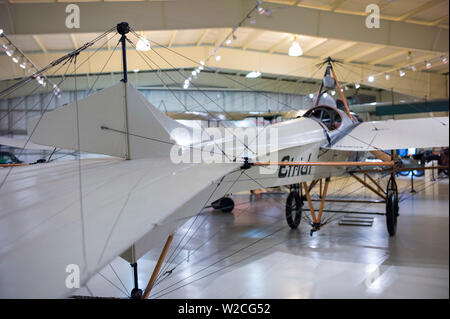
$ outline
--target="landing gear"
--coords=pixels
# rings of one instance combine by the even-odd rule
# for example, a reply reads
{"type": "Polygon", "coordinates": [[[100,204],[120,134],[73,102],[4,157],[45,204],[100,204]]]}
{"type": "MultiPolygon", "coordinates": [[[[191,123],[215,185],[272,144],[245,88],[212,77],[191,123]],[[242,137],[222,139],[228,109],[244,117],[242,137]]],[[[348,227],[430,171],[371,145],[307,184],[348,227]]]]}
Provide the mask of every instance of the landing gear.
{"type": "Polygon", "coordinates": [[[235,205],[233,200],[229,197],[224,197],[217,200],[212,203],[211,204],[212,207],[217,210],[221,210],[222,212],[227,213],[231,212],[234,208],[235,205]]]}
{"type": "Polygon", "coordinates": [[[301,220],[303,204],[303,200],[300,196],[298,190],[299,189],[294,189],[292,190],[291,190],[287,198],[286,203],[286,219],[287,223],[291,229],[297,229],[299,225],[301,220]]]}
{"type": "Polygon", "coordinates": [[[134,263],[130,265],[133,269],[134,285],[134,287],[131,292],[131,298],[134,299],[142,299],[143,292],[142,290],[138,288],[138,275],[137,266],[137,262],[134,263]]]}
{"type": "Polygon", "coordinates": [[[388,232],[390,236],[394,236],[396,234],[397,226],[397,219],[399,215],[398,189],[394,174],[392,174],[388,182],[386,194],[386,223],[388,232]]]}

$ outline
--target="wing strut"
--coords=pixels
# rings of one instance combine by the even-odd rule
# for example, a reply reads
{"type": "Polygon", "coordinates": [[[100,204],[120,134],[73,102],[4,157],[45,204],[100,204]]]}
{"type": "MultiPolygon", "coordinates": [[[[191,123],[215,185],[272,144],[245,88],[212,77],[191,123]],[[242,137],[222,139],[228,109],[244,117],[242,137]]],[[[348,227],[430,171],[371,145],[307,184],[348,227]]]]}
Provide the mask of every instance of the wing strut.
{"type": "Polygon", "coordinates": [[[166,242],[159,258],[149,281],[143,295],[142,299],[147,299],[156,280],[161,267],[166,255],[175,234],[171,234],[168,238],[166,242]]]}

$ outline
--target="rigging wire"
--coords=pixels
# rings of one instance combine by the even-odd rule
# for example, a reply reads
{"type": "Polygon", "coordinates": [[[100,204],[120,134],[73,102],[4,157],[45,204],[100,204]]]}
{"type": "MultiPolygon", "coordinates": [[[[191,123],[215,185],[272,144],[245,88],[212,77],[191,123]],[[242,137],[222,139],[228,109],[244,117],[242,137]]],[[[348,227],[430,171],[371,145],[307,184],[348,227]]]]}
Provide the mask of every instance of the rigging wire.
{"type": "Polygon", "coordinates": [[[0,92],[0,97],[3,97],[4,93],[7,96],[30,81],[57,65],[58,65],[68,60],[73,58],[73,56],[77,55],[81,52],[85,50],[93,45],[98,41],[116,29],[116,27],[113,27],[98,36],[92,40],[88,42],[79,48],[53,61],[43,68],[37,71],[30,76],[24,78],[20,81],[9,87],[0,92]]]}
{"type": "MultiPolygon", "coordinates": [[[[166,270],[171,263],[173,263],[176,258],[185,248],[189,242],[203,225],[209,217],[211,215],[206,215],[206,216],[200,224],[184,244],[180,249],[178,253],[174,256],[172,260],[170,260],[170,256],[167,260],[166,267],[163,267],[160,273],[160,274],[164,274],[166,270]]],[[[232,182],[231,186],[229,186],[228,190],[223,195],[227,195],[235,184],[243,174],[246,171],[242,170],[241,171],[241,172],[237,178],[232,182]]],[[[187,231],[180,242],[181,243],[184,238],[189,232],[190,228],[187,231]]],[[[205,208],[208,203],[211,197],[211,195],[207,202],[208,202],[202,209],[201,211],[205,208]]],[[[195,219],[191,225],[191,226],[195,223],[195,219]]],[[[169,272],[173,271],[176,267],[175,265],[175,267],[169,272]]],[[[199,213],[196,218],[195,218],[196,220],[199,215],[199,213]]],[[[232,173],[228,174],[229,175],[232,173]]]]}
{"type": "Polygon", "coordinates": [[[130,295],[127,288],[126,287],[123,282],[120,278],[115,270],[112,265],[112,263],[109,264],[109,265],[112,270],[117,278],[120,282],[122,286],[127,293],[128,297],[130,295]]]}
{"type": "MultiPolygon", "coordinates": [[[[199,212],[195,217],[193,221],[188,229],[184,234],[180,241],[178,243],[174,250],[173,250],[171,254],[166,260],[166,266],[169,265],[171,258],[174,254],[180,245],[181,243],[190,231],[192,227],[195,223],[200,214],[199,212]]],[[[227,176],[239,170],[233,170],[232,172],[228,173],[221,178],[217,184],[213,191],[205,202],[200,210],[200,213],[210,202],[210,200],[224,180],[227,176]]],[[[187,243],[180,249],[180,250],[173,258],[173,260],[177,257],[179,253],[183,250],[187,243]]],[[[163,267],[163,271],[167,268],[163,267]]],[[[189,240],[186,242],[189,242],[190,238],[189,240]]],[[[195,230],[194,235],[196,232],[195,230]]],[[[197,230],[199,229],[198,227],[197,230]]],[[[193,234],[191,237],[192,238],[193,234]]]]}
{"type": "MultiPolygon", "coordinates": [[[[171,293],[191,284],[223,270],[239,263],[247,259],[260,254],[267,251],[272,248],[288,241],[292,238],[288,238],[276,243],[257,252],[249,255],[233,263],[227,265],[214,271],[194,280],[179,287],[173,289],[163,294],[158,295],[153,297],[156,298],[154,299],[163,297],[163,296],[171,293]]],[[[272,233],[268,236],[273,235],[272,233]]]]}
{"type": "MultiPolygon", "coordinates": [[[[404,103],[403,105],[412,107],[414,109],[420,113],[424,113],[424,111],[417,106],[411,103],[404,103]]],[[[347,66],[343,64],[340,64],[341,67],[349,71],[349,72],[353,72],[353,73],[358,75],[358,76],[360,75],[347,66]]],[[[436,121],[442,125],[447,126],[447,124],[434,117],[430,117],[432,116],[429,117],[436,121]]],[[[397,81],[391,86],[396,86],[394,85],[401,81],[401,79],[397,79],[397,81]]],[[[416,82],[420,81],[418,80],[420,79],[416,78],[416,82]]],[[[413,90],[409,90],[414,93],[415,91],[413,90]]],[[[429,112],[431,112],[430,110],[429,112]]],[[[394,115],[393,113],[392,115],[394,115]]]]}
{"type": "Polygon", "coordinates": [[[114,287],[120,291],[122,293],[129,298],[130,298],[130,297],[127,292],[126,292],[119,287],[110,280],[100,272],[98,272],[99,275],[108,282],[114,287]]]}
{"type": "MultiPolygon", "coordinates": [[[[200,63],[170,48],[155,41],[150,39],[149,41],[155,44],[160,47],[170,51],[171,52],[185,59],[198,65],[200,63]]],[[[231,81],[236,83],[243,87],[253,91],[254,89],[251,87],[222,73],[218,74],[226,78],[231,81]]],[[[277,101],[277,100],[266,94],[262,92],[260,93],[267,98],[283,105],[293,110],[297,110],[297,109],[285,103],[277,101]]],[[[207,66],[205,65],[204,67],[209,70],[213,71],[216,69],[207,66]]],[[[133,30],[130,31],[132,31],[134,35],[138,37],[137,33],[133,30]]]]}
{"type": "MultiPolygon", "coordinates": [[[[156,293],[156,298],[162,297],[162,296],[172,292],[181,288],[189,284],[199,280],[208,276],[214,273],[224,269],[225,268],[222,268],[193,281],[170,291],[161,295],[157,295],[163,291],[166,290],[174,285],[175,285],[180,282],[188,278],[186,278],[170,286],[163,289],[156,293]]],[[[342,177],[337,179],[337,180],[341,180],[346,184],[348,184],[349,177],[348,179],[347,175],[342,177]]],[[[326,220],[324,224],[326,223],[330,223],[338,219],[339,217],[335,218],[331,217],[326,220]]],[[[341,188],[337,187],[336,191],[332,193],[331,193],[327,195],[332,195],[335,193],[341,193],[341,188]]],[[[195,250],[197,250],[200,248],[210,240],[211,238],[208,239],[208,240],[195,250]]],[[[355,181],[349,185],[345,186],[346,187],[353,185],[357,182],[355,181]]],[[[358,188],[349,193],[350,194],[351,194],[360,189],[358,188]]],[[[220,230],[217,232],[211,237],[214,237],[220,230]]],[[[155,284],[155,286],[160,283],[161,280],[155,284]]],[[[345,207],[347,207],[351,204],[346,204],[345,207]]],[[[364,206],[368,206],[365,203],[364,206]]],[[[387,173],[385,176],[388,175],[387,173]]],[[[180,261],[183,262],[184,260],[180,261]]],[[[192,276],[195,275],[194,273],[192,276]]],[[[211,256],[215,254],[210,255],[211,256]]],[[[207,268],[210,266],[206,267],[207,268]]]]}
{"type": "MultiPolygon", "coordinates": [[[[221,232],[223,227],[217,231],[193,251],[192,255],[202,247],[208,243],[213,238],[221,232]]],[[[280,218],[276,218],[276,221],[261,229],[256,232],[256,233],[260,233],[276,224],[284,218],[282,217],[280,218]]],[[[198,261],[197,263],[199,263],[205,260],[210,258],[218,253],[223,251],[223,249],[221,249],[198,261]]],[[[243,214],[244,213],[250,210],[251,206],[249,205],[246,209],[242,210],[235,218],[237,218],[243,214]]],[[[189,258],[187,257],[185,258],[179,262],[177,264],[173,269],[169,271],[170,273],[182,263],[189,258]]],[[[236,244],[241,242],[242,241],[238,240],[229,245],[227,248],[229,248],[235,245],[236,244]]],[[[161,283],[164,278],[161,278],[157,284],[155,283],[154,287],[155,286],[160,283],[161,283]]]]}
{"type": "MultiPolygon", "coordinates": [[[[32,130],[25,143],[23,147],[21,148],[18,156],[21,156],[26,147],[38,126],[49,106],[54,97],[54,95],[53,94],[49,102],[45,107],[37,122],[35,126],[32,130]]],[[[10,174],[14,166],[8,167],[8,171],[0,184],[0,189],[2,188],[10,174]]],[[[68,63],[66,71],[66,74],[72,61],[72,57],[71,59],[65,61],[64,64],[68,63]]],[[[61,81],[58,83],[58,87],[65,79],[65,77],[64,76],[61,81]]]]}
{"type": "MultiPolygon", "coordinates": [[[[110,40],[116,36],[116,34],[114,34],[110,39],[106,38],[105,42],[99,47],[95,50],[93,54],[91,55],[78,65],[77,69],[78,69],[82,66],[91,58],[102,49],[103,49],[108,42],[110,40]]],[[[59,68],[58,68],[51,74],[49,76],[55,75],[56,73],[60,71],[64,64],[61,64],[59,68]]],[[[12,128],[15,125],[27,115],[25,114],[20,118],[12,124],[12,128]]],[[[8,116],[10,112],[14,110],[16,108],[11,108],[13,109],[8,110],[7,114],[1,118],[0,119],[1,120],[7,116],[8,116]]],[[[42,102],[39,101],[33,105],[30,110],[34,110],[35,106],[42,102]]],[[[70,77],[70,75],[63,74],[65,75],[62,76],[66,77],[70,77]]],[[[16,107],[19,105],[17,103],[16,107]]],[[[25,96],[23,100],[26,98],[25,96]]],[[[58,85],[59,87],[59,82],[58,85]]]]}
{"type": "Polygon", "coordinates": [[[82,271],[86,271],[88,268],[86,248],[85,223],[85,219],[83,203],[83,197],[82,174],[81,155],[80,128],[79,109],[77,93],[77,78],[76,74],[77,58],[78,55],[74,55],[74,73],[75,103],[76,119],[77,141],[77,154],[78,172],[79,194],[80,215],[81,233],[81,244],[84,263],[84,267],[82,271]]]}
{"type": "MultiPolygon", "coordinates": [[[[170,272],[171,274],[174,268],[175,270],[181,264],[185,261],[188,260],[189,256],[193,255],[205,245],[213,238],[219,234],[219,233],[225,229],[224,225],[222,225],[214,234],[207,239],[200,245],[196,248],[194,249],[192,253],[190,253],[188,257],[186,257],[177,263],[170,272]]],[[[242,209],[236,208],[233,210],[240,212],[233,218],[237,219],[244,213],[245,213],[250,210],[251,206],[249,205],[246,209],[242,209]]],[[[163,273],[160,277],[155,283],[153,287],[153,288],[159,285],[165,278],[163,273]]],[[[239,204],[235,205],[238,206],[246,204],[250,204],[250,202],[245,202],[239,204]]],[[[217,252],[209,256],[212,256],[219,252],[218,250],[217,252]]],[[[230,245],[231,246],[238,242],[236,242],[230,245]]],[[[258,231],[259,232],[263,230],[258,231]]]]}
{"type": "MultiPolygon", "coordinates": [[[[211,101],[214,101],[213,103],[222,110],[225,114],[229,114],[227,111],[213,100],[211,99],[209,95],[204,92],[204,90],[202,90],[193,84],[194,87],[208,99],[211,101]]],[[[197,102],[199,106],[203,108],[211,117],[213,115],[196,99],[190,94],[189,95],[193,100],[197,102]]],[[[256,155],[256,152],[253,151],[234,134],[233,134],[245,148],[246,148],[251,152],[256,155]]],[[[173,68],[175,68],[173,64],[171,64],[168,60],[161,56],[158,52],[154,51],[159,57],[167,63],[173,68]]],[[[148,55],[144,53],[145,56],[154,64],[159,68],[160,68],[148,55]]],[[[128,39],[129,42],[136,48],[136,47],[132,41],[128,39]]],[[[171,80],[175,82],[172,77],[166,74],[171,80]]],[[[183,75],[178,69],[177,71],[178,73],[183,76],[183,75]]],[[[228,127],[224,126],[225,130],[229,129],[228,127]]]]}
{"type": "MultiPolygon", "coordinates": [[[[259,130],[259,131],[256,135],[254,139],[252,140],[250,144],[256,141],[257,141],[258,138],[261,133],[268,127],[270,126],[268,125],[267,125],[261,130],[259,130]]],[[[315,75],[319,70],[319,68],[315,68],[317,69],[315,71],[311,77],[314,77],[315,75]]],[[[241,156],[243,152],[244,151],[242,151],[237,157],[241,156]]]]}
{"type": "MultiPolygon", "coordinates": [[[[120,40],[119,40],[116,45],[111,51],[111,53],[105,62],[103,66],[97,76],[95,80],[91,86],[88,90],[87,94],[91,93],[92,92],[95,85],[100,77],[101,73],[103,72],[105,68],[108,64],[110,60],[115,52],[120,42],[120,40]]],[[[105,44],[107,43],[118,34],[115,34],[115,35],[106,41],[105,44]]]]}
{"type": "MultiPolygon", "coordinates": [[[[183,106],[187,111],[187,107],[185,105],[177,96],[167,85],[162,78],[158,75],[160,74],[156,73],[157,75],[171,93],[183,106]]],[[[228,160],[233,161],[225,151],[225,150],[218,145],[214,140],[211,140],[214,144],[216,146],[217,146],[222,153],[228,160]]],[[[137,51],[138,53],[147,65],[153,70],[153,68],[152,67],[144,57],[141,52],[137,51]]],[[[203,131],[201,132],[206,132],[206,133],[210,139],[212,138],[200,124],[197,126],[203,131]]],[[[201,103],[197,101],[197,100],[193,98],[197,103],[201,106],[201,103]]],[[[131,41],[130,41],[134,47],[135,47],[133,42],[131,41]]],[[[154,63],[152,60],[150,62],[154,63]]],[[[149,58],[146,56],[145,56],[145,57],[149,58]]]]}
{"type": "Polygon", "coordinates": [[[172,290],[163,294],[161,294],[161,293],[183,281],[184,281],[209,268],[230,257],[250,247],[275,234],[284,229],[286,229],[284,225],[273,232],[255,241],[250,244],[245,246],[229,255],[222,258],[221,258],[212,264],[201,269],[192,274],[185,278],[173,284],[172,284],[165,288],[158,291],[154,297],[154,298],[158,298],[181,288],[185,286],[201,279],[209,275],[217,272],[223,269],[225,269],[224,268],[214,271],[211,273],[205,276],[199,278],[189,283],[182,285],[182,286],[172,290]]]}

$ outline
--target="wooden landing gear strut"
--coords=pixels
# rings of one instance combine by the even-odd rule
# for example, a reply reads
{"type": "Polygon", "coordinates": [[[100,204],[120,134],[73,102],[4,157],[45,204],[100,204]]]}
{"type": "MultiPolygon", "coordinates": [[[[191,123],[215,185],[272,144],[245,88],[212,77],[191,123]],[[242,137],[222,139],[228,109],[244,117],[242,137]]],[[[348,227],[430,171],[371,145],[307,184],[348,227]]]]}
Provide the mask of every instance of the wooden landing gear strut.
{"type": "Polygon", "coordinates": [[[368,178],[373,184],[370,184],[356,175],[351,172],[351,176],[359,182],[365,187],[380,197],[386,206],[386,220],[387,230],[390,236],[394,236],[396,234],[397,224],[397,219],[399,215],[399,206],[398,191],[398,187],[396,182],[395,173],[392,173],[387,185],[386,191],[368,174],[364,172],[364,176],[368,178]]]}
{"type": "Polygon", "coordinates": [[[326,178],[325,183],[322,190],[322,184],[321,180],[312,181],[309,187],[306,182],[302,182],[300,185],[296,184],[291,186],[291,190],[286,201],[286,216],[287,224],[293,229],[297,229],[300,223],[305,198],[306,199],[309,207],[312,219],[310,235],[319,230],[324,225],[322,222],[322,216],[330,179],[331,178],[326,178]],[[320,192],[321,204],[317,216],[314,209],[310,193],[311,189],[320,181],[320,192]],[[301,195],[304,191],[305,196],[301,195]]]}
{"type": "Polygon", "coordinates": [[[322,222],[322,218],[323,210],[326,199],[327,192],[330,180],[329,176],[325,181],[325,186],[324,184],[323,190],[320,195],[321,199],[321,201],[319,211],[317,217],[312,203],[310,192],[312,188],[317,182],[312,182],[311,186],[309,188],[306,182],[302,182],[304,192],[308,202],[308,204],[311,214],[312,219],[310,235],[312,236],[314,232],[318,231],[324,225],[322,222]]]}
{"type": "Polygon", "coordinates": [[[142,299],[147,299],[156,280],[159,272],[164,261],[166,255],[175,234],[171,234],[168,238],[166,242],[159,258],[149,281],[142,297],[142,299]]]}
{"type": "Polygon", "coordinates": [[[385,204],[385,210],[387,230],[390,236],[395,236],[397,227],[397,221],[399,214],[399,204],[398,187],[396,182],[395,173],[392,173],[387,185],[386,190],[372,177],[368,174],[364,173],[364,179],[351,172],[350,174],[353,178],[379,197],[379,200],[356,200],[352,199],[342,200],[332,199],[328,200],[326,199],[330,178],[326,178],[323,186],[321,179],[312,181],[309,186],[305,181],[300,184],[291,185],[291,190],[286,201],[286,220],[288,225],[293,229],[298,229],[302,215],[302,209],[305,199],[308,203],[312,221],[310,223],[311,227],[310,235],[322,228],[327,223],[322,221],[322,217],[324,210],[324,206],[325,202],[371,203],[378,203],[385,204]],[[311,199],[310,191],[318,184],[320,188],[319,199],[311,199]],[[320,201],[320,206],[318,212],[314,209],[312,201],[320,201]]]}

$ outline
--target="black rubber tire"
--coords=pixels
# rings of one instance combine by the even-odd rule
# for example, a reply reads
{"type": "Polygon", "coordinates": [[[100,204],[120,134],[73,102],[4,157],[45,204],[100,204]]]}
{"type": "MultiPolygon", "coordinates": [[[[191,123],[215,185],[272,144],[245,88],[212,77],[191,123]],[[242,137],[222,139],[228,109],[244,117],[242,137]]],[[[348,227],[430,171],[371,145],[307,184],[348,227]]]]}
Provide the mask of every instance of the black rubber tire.
{"type": "Polygon", "coordinates": [[[396,234],[397,226],[398,211],[399,209],[398,201],[397,197],[394,192],[390,192],[387,197],[386,204],[386,220],[387,230],[390,236],[394,236],[396,234]]]}
{"type": "Polygon", "coordinates": [[[138,300],[142,299],[143,291],[141,289],[133,288],[131,292],[131,298],[134,299],[138,300]]]}
{"type": "Polygon", "coordinates": [[[301,220],[302,212],[303,202],[296,190],[290,192],[287,198],[286,203],[286,219],[288,226],[292,229],[297,229],[299,225],[301,220]]]}
{"type": "Polygon", "coordinates": [[[231,213],[234,208],[235,204],[233,200],[229,197],[223,197],[220,201],[220,210],[225,213],[231,213]]]}

